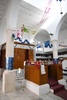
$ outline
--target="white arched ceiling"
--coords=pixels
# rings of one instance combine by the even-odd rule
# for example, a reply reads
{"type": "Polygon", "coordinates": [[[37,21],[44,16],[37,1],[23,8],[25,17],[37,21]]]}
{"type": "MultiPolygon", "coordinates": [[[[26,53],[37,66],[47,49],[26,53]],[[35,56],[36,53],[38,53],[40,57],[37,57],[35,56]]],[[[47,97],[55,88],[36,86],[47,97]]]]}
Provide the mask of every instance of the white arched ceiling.
{"type": "Polygon", "coordinates": [[[58,45],[62,45],[60,46],[59,47],[60,52],[62,50],[60,49],[65,50],[67,49],[67,48],[66,44],[67,46],[67,12],[62,18],[59,23],[57,27],[57,29],[58,33],[57,31],[58,39],[58,45]]]}
{"type": "Polygon", "coordinates": [[[66,34],[67,28],[67,12],[62,18],[59,23],[57,27],[57,30],[58,40],[67,39],[67,32],[66,34]]]}
{"type": "Polygon", "coordinates": [[[0,0],[0,25],[1,23],[1,22],[4,16],[7,6],[7,4],[9,0],[0,0]]]}
{"type": "Polygon", "coordinates": [[[56,28],[55,36],[57,40],[58,38],[59,33],[66,29],[67,27],[67,12],[61,19],[58,24],[56,28]]]}
{"type": "Polygon", "coordinates": [[[36,40],[41,42],[42,43],[48,40],[50,40],[50,38],[49,33],[45,30],[43,29],[39,31],[34,38],[34,41],[36,41],[36,40]]]}
{"type": "Polygon", "coordinates": [[[5,30],[7,22],[6,24],[6,18],[5,14],[6,16],[6,11],[8,4],[9,0],[0,0],[0,44],[1,44],[5,43],[6,39],[6,34],[5,30]]]}

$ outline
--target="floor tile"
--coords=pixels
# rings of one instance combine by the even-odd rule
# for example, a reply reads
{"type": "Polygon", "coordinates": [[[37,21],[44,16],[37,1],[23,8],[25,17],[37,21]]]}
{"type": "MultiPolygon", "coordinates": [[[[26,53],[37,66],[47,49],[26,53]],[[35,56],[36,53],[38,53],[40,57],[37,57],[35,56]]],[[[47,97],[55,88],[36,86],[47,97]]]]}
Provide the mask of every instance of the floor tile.
{"type": "Polygon", "coordinates": [[[21,86],[21,81],[16,81],[16,90],[15,91],[3,94],[2,91],[2,80],[0,80],[0,100],[63,100],[63,99],[51,93],[49,93],[39,96],[30,91],[24,87],[21,86]]]}

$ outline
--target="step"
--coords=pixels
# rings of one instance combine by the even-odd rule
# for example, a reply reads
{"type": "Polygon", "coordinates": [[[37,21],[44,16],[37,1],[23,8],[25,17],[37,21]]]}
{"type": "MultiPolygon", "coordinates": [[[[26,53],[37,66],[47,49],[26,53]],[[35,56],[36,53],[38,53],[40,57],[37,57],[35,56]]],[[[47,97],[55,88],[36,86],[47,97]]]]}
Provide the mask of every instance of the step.
{"type": "Polygon", "coordinates": [[[51,87],[58,84],[58,81],[54,79],[50,79],[49,78],[48,83],[50,86],[51,87]]]}
{"type": "Polygon", "coordinates": [[[59,82],[49,82],[50,87],[52,87],[59,84],[57,83],[59,82]]]}
{"type": "Polygon", "coordinates": [[[55,93],[55,95],[59,96],[65,100],[67,100],[67,90],[63,89],[62,90],[55,93]]]}
{"type": "Polygon", "coordinates": [[[56,85],[51,87],[52,90],[53,88],[54,92],[55,93],[62,90],[63,88],[64,90],[64,85],[58,84],[56,85]]]}

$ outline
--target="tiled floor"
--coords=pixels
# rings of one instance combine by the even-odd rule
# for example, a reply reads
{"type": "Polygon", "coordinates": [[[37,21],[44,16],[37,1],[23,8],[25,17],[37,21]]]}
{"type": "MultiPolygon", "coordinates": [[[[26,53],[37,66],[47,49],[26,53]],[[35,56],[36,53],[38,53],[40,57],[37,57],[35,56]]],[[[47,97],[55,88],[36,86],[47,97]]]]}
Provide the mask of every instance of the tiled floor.
{"type": "Polygon", "coordinates": [[[0,100],[63,100],[63,99],[51,93],[49,93],[45,95],[45,94],[41,96],[38,96],[27,89],[23,87],[21,87],[21,83],[17,81],[16,82],[16,91],[11,92],[3,94],[2,91],[2,80],[0,80],[0,100]]]}

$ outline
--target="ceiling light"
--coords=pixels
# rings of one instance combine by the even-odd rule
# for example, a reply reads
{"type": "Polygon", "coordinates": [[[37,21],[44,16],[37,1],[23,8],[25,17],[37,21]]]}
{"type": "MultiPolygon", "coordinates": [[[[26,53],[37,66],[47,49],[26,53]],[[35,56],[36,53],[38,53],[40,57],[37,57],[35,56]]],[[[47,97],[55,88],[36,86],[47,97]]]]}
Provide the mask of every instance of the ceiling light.
{"type": "Polygon", "coordinates": [[[49,35],[53,36],[53,34],[51,32],[49,35]]]}

